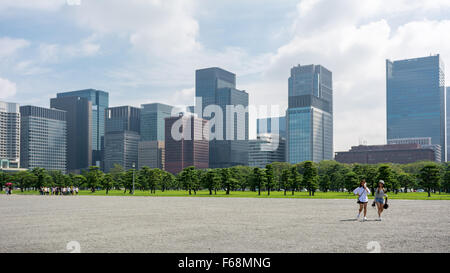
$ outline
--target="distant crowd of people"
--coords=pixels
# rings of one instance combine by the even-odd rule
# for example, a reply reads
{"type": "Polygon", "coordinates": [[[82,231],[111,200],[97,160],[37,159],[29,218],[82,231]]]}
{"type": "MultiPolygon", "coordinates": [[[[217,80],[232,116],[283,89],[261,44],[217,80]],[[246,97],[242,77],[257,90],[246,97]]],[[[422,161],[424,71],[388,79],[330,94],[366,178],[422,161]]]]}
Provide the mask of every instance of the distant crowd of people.
{"type": "Polygon", "coordinates": [[[40,195],[78,195],[79,189],[80,188],[76,187],[70,186],[72,187],[42,187],[39,189],[40,195]]]}
{"type": "Polygon", "coordinates": [[[11,195],[12,193],[12,187],[11,186],[7,186],[6,188],[5,186],[5,192],[7,195],[11,195]]]}

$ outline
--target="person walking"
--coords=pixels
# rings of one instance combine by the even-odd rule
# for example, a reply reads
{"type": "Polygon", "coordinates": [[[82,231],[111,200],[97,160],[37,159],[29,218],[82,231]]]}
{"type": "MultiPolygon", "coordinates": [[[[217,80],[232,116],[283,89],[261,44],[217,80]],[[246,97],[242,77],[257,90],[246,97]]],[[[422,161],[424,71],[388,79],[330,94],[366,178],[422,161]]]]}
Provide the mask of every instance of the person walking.
{"type": "Polygon", "coordinates": [[[381,216],[384,209],[384,205],[385,201],[384,198],[386,198],[386,202],[388,197],[386,194],[386,190],[384,187],[385,182],[382,180],[380,180],[378,184],[378,186],[375,192],[375,201],[374,201],[377,207],[378,217],[378,221],[379,221],[383,220],[381,216]]]}
{"type": "Polygon", "coordinates": [[[353,191],[354,195],[358,195],[357,203],[359,204],[359,211],[356,219],[357,221],[360,217],[361,212],[364,210],[364,216],[363,221],[367,221],[367,208],[368,198],[368,194],[370,194],[370,190],[367,188],[365,179],[361,179],[360,186],[353,191]]]}

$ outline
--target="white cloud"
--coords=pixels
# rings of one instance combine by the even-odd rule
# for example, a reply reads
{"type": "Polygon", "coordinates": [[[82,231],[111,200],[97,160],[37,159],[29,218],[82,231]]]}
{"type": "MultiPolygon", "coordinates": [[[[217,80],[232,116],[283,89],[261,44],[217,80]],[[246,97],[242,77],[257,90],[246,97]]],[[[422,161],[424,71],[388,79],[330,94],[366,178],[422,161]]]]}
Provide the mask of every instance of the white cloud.
{"type": "Polygon", "coordinates": [[[141,53],[145,52],[153,56],[176,54],[181,54],[195,50],[201,47],[197,40],[199,28],[198,23],[192,15],[196,1],[186,0],[175,0],[171,1],[155,0],[132,0],[125,3],[121,0],[102,0],[95,1],[84,2],[75,11],[75,20],[80,25],[101,34],[110,34],[129,39],[132,46],[138,49],[141,53]]]}
{"type": "Polygon", "coordinates": [[[0,10],[13,9],[22,9],[39,10],[43,10],[54,11],[66,4],[66,0],[32,0],[34,1],[26,0],[2,0],[0,3],[0,10]]]}
{"type": "Polygon", "coordinates": [[[16,93],[16,84],[6,79],[0,77],[0,99],[6,99],[15,95],[16,93]]]}
{"type": "Polygon", "coordinates": [[[100,49],[100,44],[96,43],[92,37],[82,40],[76,44],[63,45],[59,44],[49,44],[43,43],[39,45],[39,61],[45,63],[57,63],[63,60],[73,58],[88,57],[93,56],[99,53],[100,49]]]}
{"type": "Polygon", "coordinates": [[[0,40],[0,59],[2,58],[9,57],[12,55],[16,54],[17,51],[28,46],[29,46],[30,43],[26,40],[22,39],[15,39],[7,37],[1,37],[0,40]]]}

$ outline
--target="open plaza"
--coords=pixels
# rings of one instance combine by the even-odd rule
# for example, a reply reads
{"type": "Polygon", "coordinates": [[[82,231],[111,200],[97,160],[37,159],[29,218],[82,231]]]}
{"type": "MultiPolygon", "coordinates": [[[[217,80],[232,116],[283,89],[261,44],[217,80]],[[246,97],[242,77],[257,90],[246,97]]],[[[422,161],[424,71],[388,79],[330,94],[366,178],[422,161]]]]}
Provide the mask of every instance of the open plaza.
{"type": "Polygon", "coordinates": [[[208,198],[170,197],[73,196],[0,195],[0,252],[70,252],[74,250],[84,252],[289,252],[450,252],[450,200],[391,200],[389,209],[385,211],[383,221],[376,221],[376,209],[368,208],[368,222],[356,221],[357,205],[354,199],[208,198]]]}

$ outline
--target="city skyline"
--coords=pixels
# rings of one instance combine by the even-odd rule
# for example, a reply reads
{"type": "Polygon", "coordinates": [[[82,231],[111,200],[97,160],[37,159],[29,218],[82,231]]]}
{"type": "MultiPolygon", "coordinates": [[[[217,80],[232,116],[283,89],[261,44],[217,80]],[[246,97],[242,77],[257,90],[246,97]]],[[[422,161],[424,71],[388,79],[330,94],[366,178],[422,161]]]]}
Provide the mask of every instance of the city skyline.
{"type": "MultiPolygon", "coordinates": [[[[346,150],[363,138],[370,144],[384,143],[386,139],[385,86],[384,71],[385,59],[403,59],[439,53],[447,64],[450,57],[450,37],[443,36],[450,28],[450,4],[445,1],[426,3],[419,1],[400,2],[378,1],[367,8],[359,1],[267,1],[257,7],[250,1],[241,1],[238,10],[233,2],[186,1],[138,2],[123,6],[120,1],[108,1],[108,13],[104,10],[101,2],[84,1],[78,6],[69,6],[66,1],[35,1],[32,5],[19,1],[0,2],[0,44],[5,50],[0,55],[0,100],[48,108],[48,101],[56,92],[92,88],[109,91],[111,97],[110,106],[131,105],[138,107],[142,102],[193,105],[195,69],[214,66],[222,67],[239,75],[237,86],[249,93],[250,104],[278,104],[287,106],[286,92],[287,88],[286,75],[294,64],[321,64],[334,72],[335,88],[335,151],[346,150]],[[116,24],[114,17],[128,13],[123,24],[116,24]],[[231,12],[237,16],[225,16],[231,12]]],[[[255,139],[256,117],[250,117],[250,138],[255,139]]]]}

